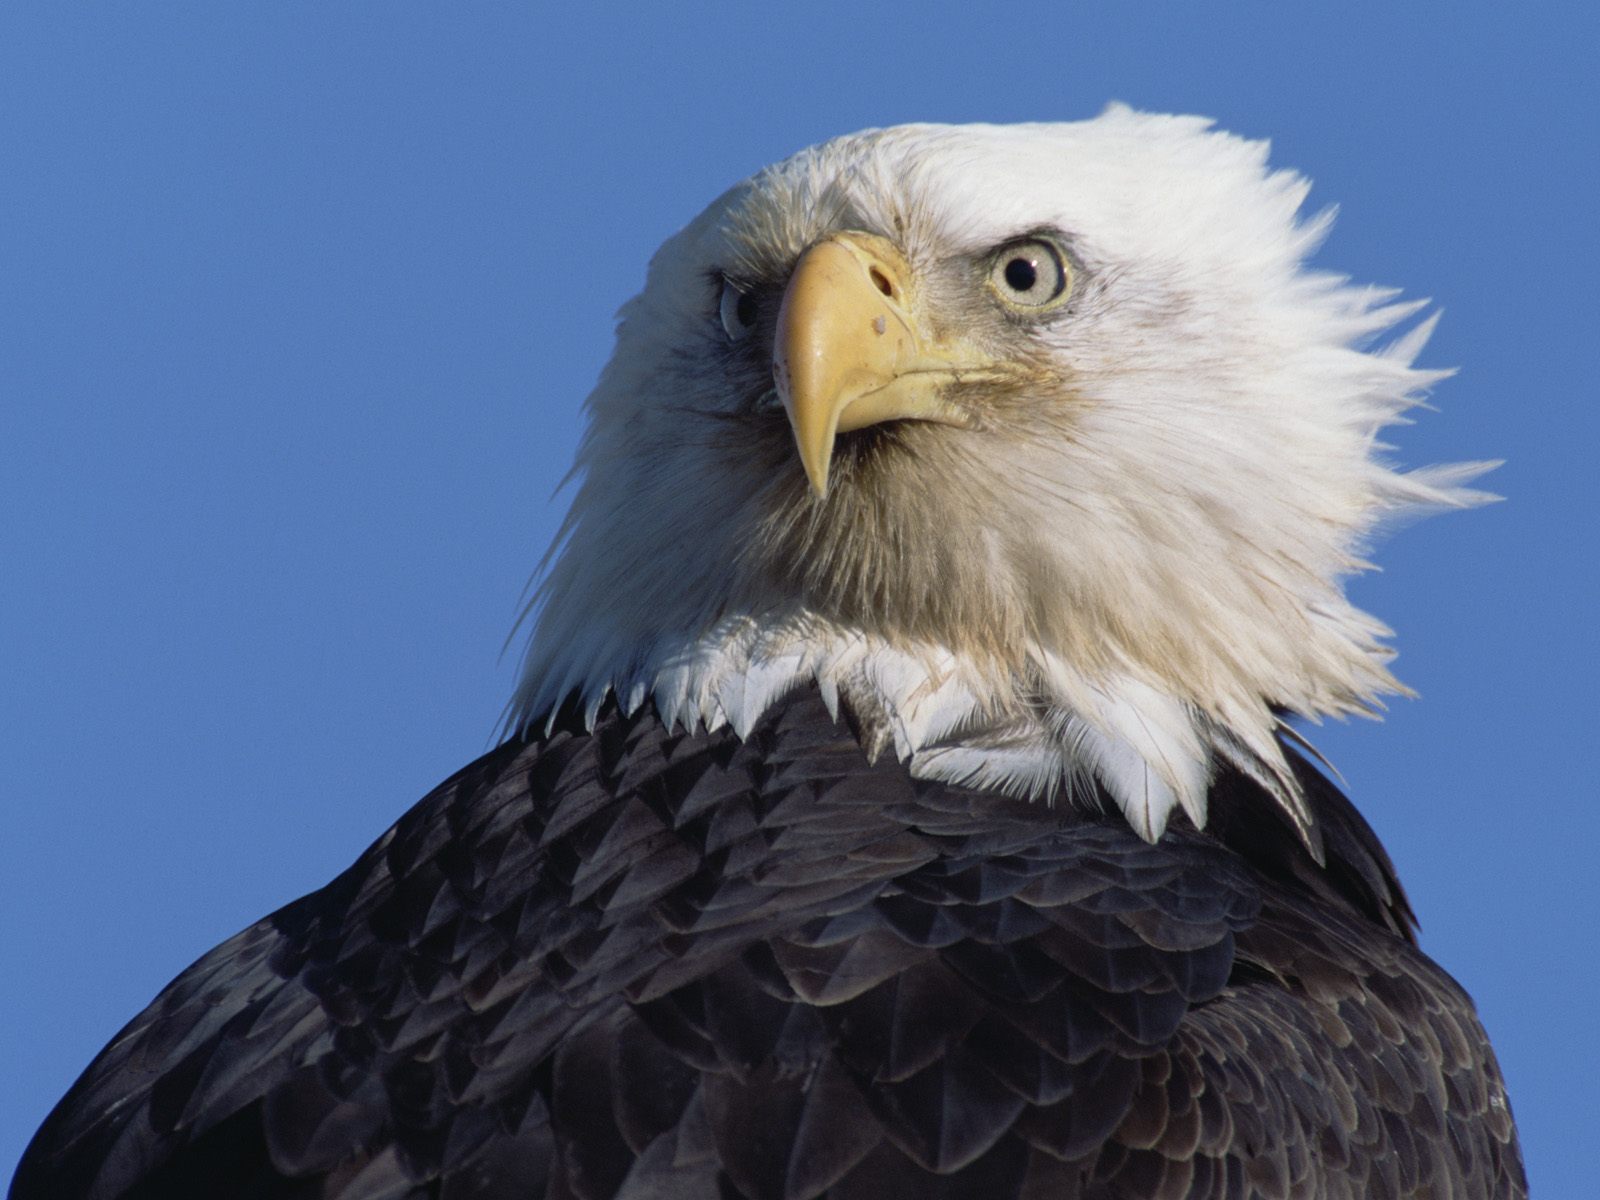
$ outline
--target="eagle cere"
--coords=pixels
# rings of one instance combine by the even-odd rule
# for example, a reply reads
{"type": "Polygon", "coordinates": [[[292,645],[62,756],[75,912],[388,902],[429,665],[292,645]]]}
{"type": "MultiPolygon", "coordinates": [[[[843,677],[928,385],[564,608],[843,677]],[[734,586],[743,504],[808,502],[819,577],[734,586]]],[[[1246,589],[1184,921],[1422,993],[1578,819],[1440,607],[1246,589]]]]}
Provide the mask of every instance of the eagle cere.
{"type": "Polygon", "coordinates": [[[1394,513],[1475,504],[1476,463],[1400,473],[1381,460],[1379,438],[1442,375],[1412,366],[1432,323],[1371,348],[1422,306],[1303,266],[1329,219],[1299,217],[1307,183],[1204,120],[1111,110],[1080,124],[870,130],[805,151],[733,188],[658,251],[591,399],[575,497],[532,606],[533,629],[506,742],[428,795],[338,879],[222,944],[182,974],[105,1049],[41,1128],[13,1183],[12,1197],[579,1198],[1525,1196],[1510,1105],[1469,998],[1415,946],[1414,919],[1385,852],[1356,810],[1303,756],[1289,718],[1366,712],[1396,692],[1383,626],[1343,595],[1373,528],[1394,513]]]}

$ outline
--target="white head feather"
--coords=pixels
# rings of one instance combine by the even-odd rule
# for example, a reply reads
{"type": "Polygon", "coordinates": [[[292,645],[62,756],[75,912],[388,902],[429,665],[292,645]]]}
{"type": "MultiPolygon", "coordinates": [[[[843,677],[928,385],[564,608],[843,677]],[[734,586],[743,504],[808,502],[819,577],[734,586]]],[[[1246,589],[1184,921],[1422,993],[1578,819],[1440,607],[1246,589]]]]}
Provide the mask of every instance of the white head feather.
{"type": "Polygon", "coordinates": [[[1276,738],[1279,710],[1312,717],[1371,711],[1382,694],[1403,691],[1387,669],[1386,628],[1348,603],[1342,588],[1375,524],[1400,510],[1474,504],[1485,497],[1463,487],[1489,463],[1398,473],[1380,460],[1377,436],[1444,374],[1412,368],[1433,321],[1381,350],[1368,343],[1421,307],[1304,267],[1330,217],[1298,218],[1307,181],[1266,167],[1267,146],[1213,131],[1205,119],[1146,115],[1115,106],[1091,122],[1007,127],[914,126],[856,134],[807,150],[730,190],[656,254],[644,292],[622,310],[616,351],[588,402],[589,424],[575,467],[581,482],[533,605],[538,615],[512,717],[535,721],[578,692],[593,712],[610,691],[629,709],[652,697],[668,721],[748,729],[775,698],[815,679],[831,706],[846,698],[874,751],[891,746],[917,773],[1035,797],[1110,794],[1144,837],[1157,838],[1177,806],[1203,825],[1207,788],[1218,760],[1247,769],[1303,821],[1298,794],[1276,738]],[[838,467],[826,501],[810,495],[782,413],[759,403],[770,382],[760,358],[728,344],[716,307],[722,276],[780,284],[806,247],[842,229],[883,235],[945,289],[934,297],[940,318],[1047,365],[1048,380],[991,405],[975,430],[908,423],[838,467]],[[1065,315],[1018,334],[947,266],[1040,228],[1061,231],[1079,270],[1065,315]]]}

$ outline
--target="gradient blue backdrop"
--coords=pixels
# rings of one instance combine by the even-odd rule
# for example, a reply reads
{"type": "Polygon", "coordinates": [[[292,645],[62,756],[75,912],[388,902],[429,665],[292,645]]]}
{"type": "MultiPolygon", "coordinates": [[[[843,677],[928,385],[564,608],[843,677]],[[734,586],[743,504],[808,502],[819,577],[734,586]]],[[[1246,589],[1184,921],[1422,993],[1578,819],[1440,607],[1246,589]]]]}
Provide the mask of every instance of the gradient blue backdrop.
{"type": "Polygon", "coordinates": [[[1387,722],[1313,731],[1392,850],[1423,921],[1424,944],[1473,991],[1502,1056],[1534,1181],[1544,1196],[1580,1196],[1592,1185],[1597,972],[1595,833],[1596,491],[1596,19],[1592,8],[1483,5],[1047,5],[975,12],[853,0],[782,14],[730,5],[290,4],[70,5],[12,2],[0,10],[0,936],[0,1176],[91,1055],[184,964],[246,923],[327,880],[430,786],[487,747],[514,670],[499,654],[521,591],[561,511],[551,499],[577,438],[579,404],[609,350],[611,314],[638,286],[651,249],[733,180],[809,142],[864,126],[910,120],[1065,119],[1092,115],[1108,100],[1212,115],[1317,180],[1312,202],[1343,207],[1320,264],[1437,299],[1448,313],[1423,363],[1462,367],[1416,426],[1395,432],[1404,462],[1506,457],[1492,483],[1510,502],[1405,529],[1379,550],[1386,572],[1355,583],[1359,598],[1399,630],[1400,672],[1424,698],[1396,704],[1387,722]]]}

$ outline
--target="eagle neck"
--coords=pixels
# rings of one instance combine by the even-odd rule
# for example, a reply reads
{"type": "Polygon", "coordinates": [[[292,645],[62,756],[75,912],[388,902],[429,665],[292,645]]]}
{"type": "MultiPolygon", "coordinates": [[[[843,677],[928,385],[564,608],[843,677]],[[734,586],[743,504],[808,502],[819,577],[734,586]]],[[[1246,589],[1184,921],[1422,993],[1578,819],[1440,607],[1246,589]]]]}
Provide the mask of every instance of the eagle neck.
{"type": "Polygon", "coordinates": [[[609,696],[628,714],[651,702],[668,727],[712,731],[726,727],[745,738],[772,707],[803,687],[815,686],[835,721],[847,717],[869,756],[892,754],[917,777],[992,791],[1015,799],[1100,807],[1109,796],[1139,835],[1154,842],[1179,810],[1198,828],[1205,827],[1209,791],[1220,763],[1244,771],[1277,799],[1311,846],[1314,832],[1288,770],[1250,747],[1260,737],[1235,735],[1161,689],[1127,675],[1089,679],[1041,649],[1026,677],[994,674],[939,645],[897,644],[858,630],[838,627],[809,615],[778,622],[728,617],[697,635],[659,638],[647,652],[597,670],[592,657],[584,667],[570,644],[530,675],[512,710],[516,726],[553,711],[576,692],[591,725],[609,696]]]}

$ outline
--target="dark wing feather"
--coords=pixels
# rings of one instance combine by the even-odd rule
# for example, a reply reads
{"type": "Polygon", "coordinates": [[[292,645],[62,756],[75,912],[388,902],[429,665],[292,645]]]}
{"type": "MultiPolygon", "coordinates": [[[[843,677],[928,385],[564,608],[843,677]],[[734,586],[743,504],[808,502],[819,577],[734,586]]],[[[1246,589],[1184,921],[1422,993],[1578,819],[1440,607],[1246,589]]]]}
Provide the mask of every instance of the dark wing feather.
{"type": "Polygon", "coordinates": [[[748,1197],[753,1200],[1250,1196],[1523,1195],[1525,1190],[1499,1074],[1468,1000],[1409,943],[1409,915],[1380,846],[1346,802],[1311,793],[1326,827],[1327,867],[1316,865],[1243,779],[1218,781],[1214,832],[1177,828],[1151,847],[1114,819],[914,781],[893,762],[874,765],[810,694],[778,707],[750,737],[670,733],[651,715],[604,714],[591,734],[569,720],[550,735],[504,745],[436,790],[334,882],[223,944],[184,973],[104,1051],[41,1129],[14,1182],[12,1200],[215,1197],[312,1200],[633,1200],[748,1197]]]}

